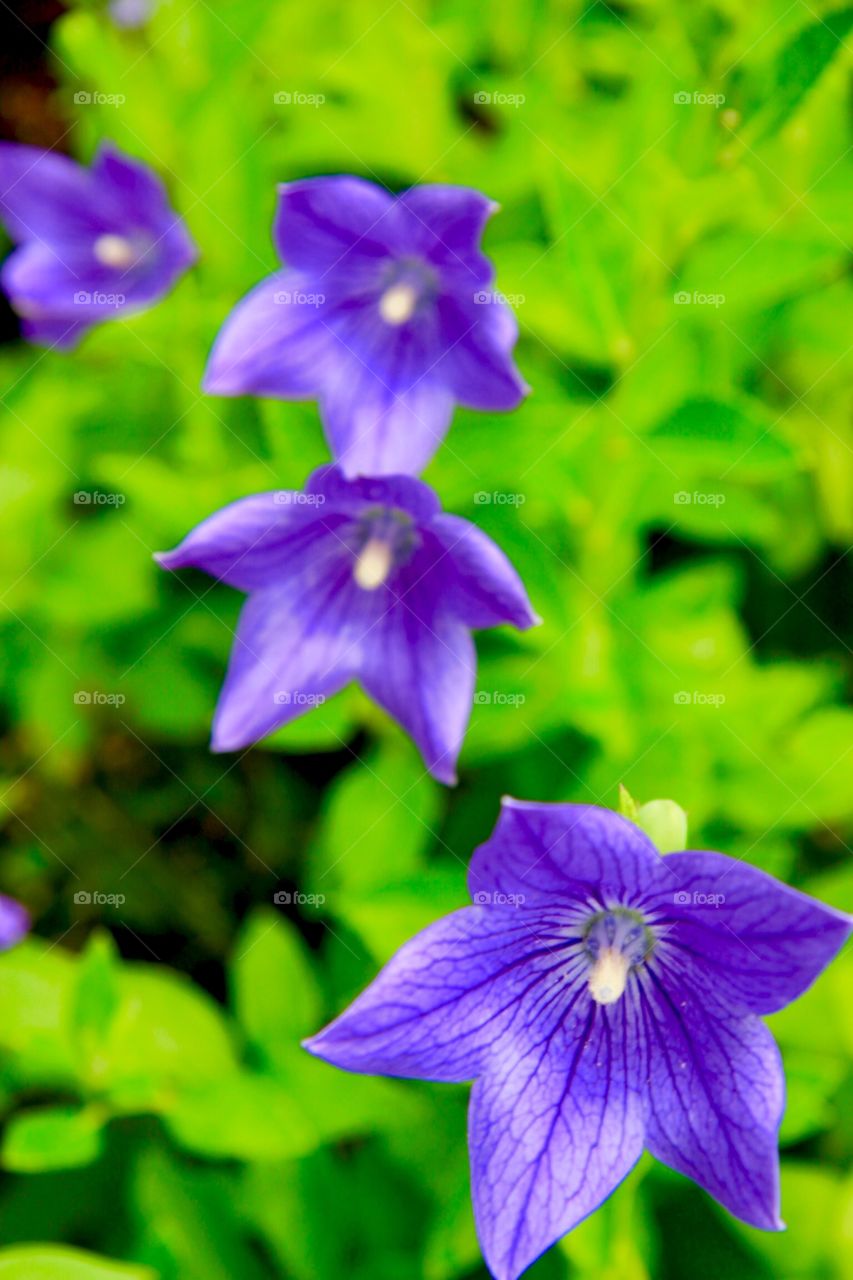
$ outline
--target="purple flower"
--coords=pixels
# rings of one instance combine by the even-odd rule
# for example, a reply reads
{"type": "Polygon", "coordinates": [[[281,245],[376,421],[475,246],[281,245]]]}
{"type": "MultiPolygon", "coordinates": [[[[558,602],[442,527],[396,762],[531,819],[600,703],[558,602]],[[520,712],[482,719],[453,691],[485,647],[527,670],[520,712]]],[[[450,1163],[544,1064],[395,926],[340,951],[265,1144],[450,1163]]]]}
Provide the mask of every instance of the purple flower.
{"type": "Polygon", "coordinates": [[[470,522],[441,512],[437,497],[424,483],[406,476],[347,481],[337,467],[322,467],[311,476],[304,492],[264,493],[238,501],[201,523],[176,550],[157,557],[167,570],[194,566],[248,593],[214,723],[212,745],[216,751],[238,750],[300,715],[354,679],[412,735],[434,777],[450,784],[471,710],[477,664],[471,629],[510,623],[523,629],[537,622],[517,574],[497,546],[470,522]]]}
{"type": "Polygon", "coordinates": [[[131,30],[140,28],[151,18],[157,0],[110,0],[108,7],[108,13],[114,24],[118,27],[131,30]]]}
{"type": "Polygon", "coordinates": [[[26,935],[30,926],[29,914],[23,906],[15,900],[5,895],[0,894],[0,951],[6,950],[12,947],[26,935]]]}
{"type": "Polygon", "coordinates": [[[264,280],[235,308],[214,345],[204,383],[206,391],[227,395],[250,393],[284,399],[318,398],[330,448],[347,476],[420,472],[447,432],[455,403],[483,410],[513,409],[528,390],[510,358],[518,330],[510,309],[489,290],[494,268],[478,247],[484,226],[496,206],[478,191],[442,185],[415,187],[396,197],[368,182],[348,175],[303,180],[281,186],[274,232],[276,247],[287,268],[264,280]]]}
{"type": "Polygon", "coordinates": [[[160,180],[145,166],[104,143],[88,169],[57,153],[5,142],[0,145],[0,219],[19,246],[4,263],[0,282],[23,321],[24,336],[37,344],[71,348],[88,328],[102,320],[144,309],[164,295],[198,255],[182,220],[172,210],[160,180]]]}
{"type": "Polygon", "coordinates": [[[644,1149],[705,1188],[736,1216],[761,1229],[780,1230],[777,1134],[785,1095],[779,1051],[759,1016],[780,1010],[808,987],[845,942],[853,921],[750,866],[712,851],[660,855],[646,835],[626,819],[597,807],[505,801],[495,832],[474,854],[468,881],[475,903],[434,924],[403,947],[353,1005],[306,1045],[312,1053],[348,1070],[449,1081],[475,1079],[468,1118],[475,1218],[486,1261],[497,1280],[513,1280],[548,1247],[595,1209],[626,1176],[644,1149]]]}

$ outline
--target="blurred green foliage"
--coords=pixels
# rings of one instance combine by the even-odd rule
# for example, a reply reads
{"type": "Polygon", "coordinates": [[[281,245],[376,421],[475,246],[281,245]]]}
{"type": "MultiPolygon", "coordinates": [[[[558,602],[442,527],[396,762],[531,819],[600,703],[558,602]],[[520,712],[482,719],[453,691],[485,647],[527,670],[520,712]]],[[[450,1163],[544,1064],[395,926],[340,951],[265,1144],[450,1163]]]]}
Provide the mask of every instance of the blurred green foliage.
{"type": "MultiPolygon", "coordinates": [[[[494,823],[500,794],[617,805],[620,782],[640,801],[668,794],[689,810],[691,844],[741,856],[845,909],[853,908],[849,598],[853,504],[849,116],[852,10],[813,0],[641,0],[608,5],[567,0],[313,0],[158,0],[140,31],[118,31],[101,3],[82,3],[54,26],[52,58],[74,153],[85,159],[106,136],[162,173],[202,250],[201,264],[151,313],[94,331],[71,357],[14,345],[0,351],[0,516],[3,887],[32,906],[39,936],[0,958],[0,1086],[7,1116],[0,1149],[0,1278],[12,1280],[386,1280],[484,1277],[468,1204],[463,1089],[346,1077],[301,1053],[298,1040],[339,1009],[416,929],[463,903],[466,860],[494,823]],[[426,180],[477,185],[502,203],[486,241],[520,322],[519,362],[535,394],[511,417],[461,412],[428,475],[449,509],[479,522],[514,559],[545,622],[536,632],[481,635],[479,692],[455,793],[433,784],[400,731],[352,689],[245,756],[211,758],[205,744],[240,598],[200,575],[162,576],[150,559],[222,503],[263,488],[297,487],[326,454],[315,406],[213,399],[198,390],[207,350],[233,303],[276,264],[269,233],[278,180],[346,170],[397,188],[426,180]],[[119,106],[74,100],[94,91],[124,97],[119,106]]],[[[605,1207],[533,1268],[540,1280],[694,1280],[853,1277],[853,1020],[849,950],[797,1006],[773,1019],[790,1083],[782,1136],[784,1237],[765,1236],[733,1221],[686,1181],[646,1160],[605,1207]]]]}

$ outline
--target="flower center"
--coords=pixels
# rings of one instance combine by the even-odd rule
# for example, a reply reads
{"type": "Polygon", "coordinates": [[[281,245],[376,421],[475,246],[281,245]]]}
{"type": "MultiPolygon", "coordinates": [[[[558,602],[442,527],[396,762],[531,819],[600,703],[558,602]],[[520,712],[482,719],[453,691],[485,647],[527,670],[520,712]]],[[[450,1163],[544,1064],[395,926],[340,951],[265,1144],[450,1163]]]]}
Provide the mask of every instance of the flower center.
{"type": "Polygon", "coordinates": [[[357,585],[365,590],[372,591],[384,585],[393,571],[408,560],[418,543],[418,536],[409,513],[400,510],[388,508],[373,508],[365,512],[358,525],[353,577],[357,585]]]}
{"type": "Polygon", "coordinates": [[[433,270],[421,258],[409,257],[388,262],[383,269],[378,304],[379,315],[386,324],[397,327],[408,323],[424,303],[434,296],[438,288],[438,280],[433,270]]]}
{"type": "Polygon", "coordinates": [[[389,542],[377,537],[371,537],[357,556],[353,573],[356,583],[365,590],[374,590],[385,583],[393,565],[393,551],[389,542]]]}
{"type": "Polygon", "coordinates": [[[641,915],[626,908],[616,908],[598,913],[591,918],[584,931],[584,944],[590,964],[588,990],[593,1000],[600,1004],[614,1004],[624,993],[630,972],[645,960],[653,944],[653,938],[641,915]]]}
{"type": "Polygon", "coordinates": [[[418,293],[413,284],[407,281],[401,281],[392,285],[384,291],[379,300],[379,314],[386,323],[396,326],[406,323],[413,315],[419,299],[418,293]]]}
{"type": "Polygon", "coordinates": [[[131,241],[120,235],[107,233],[100,235],[95,241],[93,248],[94,255],[98,262],[105,266],[119,268],[130,267],[136,261],[137,255],[135,248],[131,241]]]}

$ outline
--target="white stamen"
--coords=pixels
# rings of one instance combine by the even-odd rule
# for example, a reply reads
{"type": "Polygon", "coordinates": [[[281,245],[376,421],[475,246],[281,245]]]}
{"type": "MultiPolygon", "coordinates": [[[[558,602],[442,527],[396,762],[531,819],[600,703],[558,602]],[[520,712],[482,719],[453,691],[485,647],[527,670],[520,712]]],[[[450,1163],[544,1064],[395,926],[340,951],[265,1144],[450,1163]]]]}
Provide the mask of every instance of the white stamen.
{"type": "Polygon", "coordinates": [[[374,590],[384,584],[392,567],[392,548],[386,540],[370,538],[361,551],[355,563],[354,576],[356,583],[365,590],[374,590]]]}
{"type": "Polygon", "coordinates": [[[604,948],[599,954],[594,963],[589,976],[588,986],[591,997],[599,1004],[610,1004],[619,999],[624,992],[630,967],[630,962],[623,952],[614,948],[604,948]]]}
{"type": "Polygon", "coordinates": [[[418,300],[418,293],[411,284],[403,281],[391,285],[382,295],[379,301],[379,311],[382,318],[386,323],[393,325],[400,325],[408,321],[414,313],[418,300]]]}
{"type": "Polygon", "coordinates": [[[131,266],[136,258],[134,247],[127,238],[114,234],[103,234],[96,239],[93,249],[95,258],[102,264],[106,266],[119,268],[131,266]]]}

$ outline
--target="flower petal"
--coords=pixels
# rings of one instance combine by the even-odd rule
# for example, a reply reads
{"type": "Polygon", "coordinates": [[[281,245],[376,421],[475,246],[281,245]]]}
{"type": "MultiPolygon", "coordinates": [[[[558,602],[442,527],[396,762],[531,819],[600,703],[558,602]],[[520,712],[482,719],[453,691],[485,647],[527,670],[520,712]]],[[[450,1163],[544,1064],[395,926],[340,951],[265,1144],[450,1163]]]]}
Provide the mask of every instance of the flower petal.
{"type": "Polygon", "coordinates": [[[445,296],[438,300],[439,321],[444,335],[453,335],[439,364],[440,375],[460,403],[475,409],[491,411],[507,411],[515,408],[530,390],[513,362],[512,353],[518,334],[517,321],[508,306],[493,294],[479,291],[469,297],[445,296]]]}
{"type": "Polygon", "coordinates": [[[257,396],[306,398],[315,394],[321,384],[325,364],[336,351],[336,341],[324,318],[325,302],[318,304],[318,295],[304,276],[294,272],[279,272],[260,283],[238,304],[226,319],[213,347],[204,376],[203,387],[208,393],[222,395],[252,394],[257,396]]]}
{"type": "Polygon", "coordinates": [[[418,523],[430,521],[441,509],[438,497],[428,485],[410,475],[392,475],[375,478],[362,477],[348,480],[338,466],[326,465],[317,469],[306,482],[305,493],[311,498],[315,498],[331,510],[356,513],[362,511],[366,505],[388,507],[408,512],[418,523]]]}
{"type": "Polygon", "coordinates": [[[518,1021],[519,1002],[535,978],[530,971],[543,950],[524,912],[509,908],[467,907],[436,922],[403,946],[361,996],[325,1029],[305,1043],[310,1052],[346,1070],[445,1081],[469,1081],[479,1073],[495,1042],[510,1034],[518,1021]]]}
{"type": "Polygon", "coordinates": [[[377,262],[389,257],[390,247],[396,244],[398,219],[393,196],[375,184],[353,176],[325,176],[281,184],[273,233],[275,242],[283,262],[292,267],[312,273],[318,282],[322,282],[323,276],[344,269],[354,257],[362,265],[365,259],[377,262]]]}
{"type": "Polygon", "coordinates": [[[156,173],[141,161],[123,153],[110,143],[101,144],[92,164],[91,174],[99,192],[108,192],[110,202],[116,211],[121,211],[121,222],[113,229],[143,227],[154,233],[158,239],[167,238],[172,248],[183,246],[187,265],[198,256],[198,251],[191,239],[182,220],[172,208],[164,184],[156,173]]]}
{"type": "Polygon", "coordinates": [[[690,851],[667,855],[666,864],[675,874],[675,882],[663,900],[660,925],[667,930],[665,943],[704,965],[733,1007],[762,1014],[778,1011],[804,992],[835,956],[853,930],[853,920],[747,864],[719,853],[690,851]]]}
{"type": "Polygon", "coordinates": [[[371,367],[355,359],[343,358],[321,392],[320,403],[326,435],[335,458],[347,476],[367,475],[372,476],[420,472],[432,457],[448,430],[453,412],[454,398],[433,375],[402,377],[397,390],[388,385],[371,367]]]}
{"type": "Polygon", "coordinates": [[[216,752],[241,750],[312,709],[352,680],[358,652],[358,635],[353,636],[343,617],[341,582],[343,571],[339,566],[339,577],[330,574],[328,592],[295,602],[291,591],[255,593],[244,605],[233,646],[227,674],[214,717],[211,746],[216,752]]]}
{"type": "Polygon", "coordinates": [[[301,570],[300,556],[328,537],[331,527],[318,516],[320,506],[304,501],[302,493],[283,490],[255,495],[232,503],[202,522],[172,551],[158,554],[155,558],[164,569],[173,570],[189,567],[198,568],[240,590],[248,592],[265,588],[273,581],[287,575],[289,565],[293,571],[301,570]]]}
{"type": "Polygon", "coordinates": [[[24,315],[44,315],[77,321],[78,316],[85,316],[87,324],[113,319],[148,306],[170,287],[177,273],[174,264],[160,262],[151,257],[128,269],[106,267],[95,260],[91,244],[44,243],[31,241],[22,245],[5,262],[2,269],[2,284],[17,309],[24,315]]]}
{"type": "Polygon", "coordinates": [[[29,915],[25,908],[15,900],[5,895],[0,894],[0,950],[5,950],[13,946],[28,932],[30,925],[29,915]]]}
{"type": "Polygon", "coordinates": [[[398,199],[399,208],[408,215],[407,224],[410,232],[412,248],[425,254],[440,270],[444,279],[453,282],[456,287],[470,291],[483,288],[490,282],[494,273],[493,265],[479,247],[486,222],[499,207],[481,192],[470,188],[437,184],[425,184],[403,192],[398,199]]]}
{"type": "Polygon", "coordinates": [[[107,218],[109,207],[98,200],[90,171],[60,153],[11,143],[1,143],[0,148],[0,216],[14,241],[91,241],[93,237],[109,229],[107,218]]]}
{"type": "Polygon", "coordinates": [[[440,781],[453,785],[457,781],[455,767],[472,709],[476,672],[476,651],[468,627],[451,615],[435,612],[433,602],[416,588],[402,591],[374,627],[365,648],[358,678],[368,694],[399,722],[417,744],[429,772],[440,781]]]}
{"type": "Polygon", "coordinates": [[[490,839],[475,851],[469,869],[468,884],[472,895],[484,892],[523,893],[529,902],[549,903],[557,894],[570,901],[586,900],[607,905],[626,904],[640,910],[648,896],[662,892],[676,881],[664,860],[641,829],[619,815],[595,806],[535,803],[505,798],[497,825],[490,839]]]}
{"type": "Polygon", "coordinates": [[[450,606],[470,627],[485,628],[509,622],[523,630],[541,621],[533,611],[521,580],[504,553],[484,532],[470,522],[454,515],[442,514],[433,519],[431,529],[446,556],[439,564],[450,606]]]}
{"type": "Polygon", "coordinates": [[[738,1016],[727,1012],[724,1003],[696,965],[671,960],[647,963],[640,979],[644,1026],[649,1048],[648,1114],[646,1145],[656,1158],[696,1181],[737,1217],[765,1230],[780,1230],[777,1136],[784,1103],[784,1080],[779,1052],[768,1029],[753,1015],[738,1016]]]}
{"type": "Polygon", "coordinates": [[[506,1042],[472,1089],[469,1117],[469,1139],[475,1216],[479,1238],[489,1269],[497,1280],[514,1280],[546,1249],[601,1204],[630,1171],[642,1152],[644,1127],[641,1091],[646,1056],[633,1028],[633,1009],[626,998],[607,1009],[581,997],[568,1017],[555,1018],[548,1027],[532,1024],[523,1049],[506,1042]]]}
{"type": "Polygon", "coordinates": [[[77,322],[63,318],[59,319],[45,316],[22,316],[21,321],[21,331],[26,340],[36,345],[57,350],[69,350],[75,347],[90,327],[91,323],[77,322]]]}

